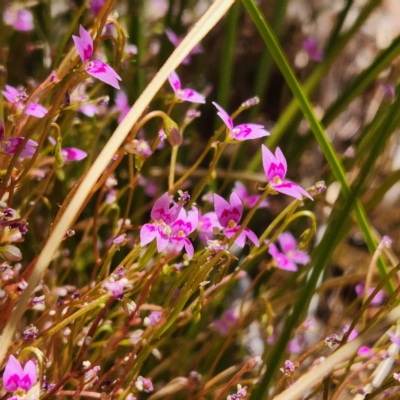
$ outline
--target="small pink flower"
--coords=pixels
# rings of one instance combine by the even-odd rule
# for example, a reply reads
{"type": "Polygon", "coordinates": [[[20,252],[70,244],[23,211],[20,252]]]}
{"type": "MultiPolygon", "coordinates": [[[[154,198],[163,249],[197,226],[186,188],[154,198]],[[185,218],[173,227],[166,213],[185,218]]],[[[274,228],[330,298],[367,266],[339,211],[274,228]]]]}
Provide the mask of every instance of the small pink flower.
{"type": "Polygon", "coordinates": [[[96,16],[98,15],[105,3],[105,0],[90,0],[89,4],[91,12],[96,16]]]}
{"type": "MultiPolygon", "coordinates": [[[[225,228],[223,232],[226,237],[230,238],[234,236],[240,228],[239,222],[242,216],[243,208],[242,202],[237,194],[233,192],[230,197],[230,203],[217,194],[214,194],[214,207],[220,224],[225,228]]],[[[255,233],[246,227],[240,234],[234,242],[240,247],[245,247],[246,236],[254,245],[259,246],[259,241],[255,233]]]]}
{"type": "Polygon", "coordinates": [[[90,61],[93,55],[93,41],[89,33],[80,25],[79,33],[81,37],[72,36],[77,50],[83,62],[86,72],[90,75],[112,86],[117,89],[121,89],[119,85],[118,80],[122,80],[112,67],[100,61],[96,60],[90,61]]]}
{"type": "Polygon", "coordinates": [[[283,252],[280,252],[275,244],[271,242],[269,249],[269,253],[274,259],[277,264],[278,268],[289,271],[297,271],[298,269],[296,264],[300,264],[304,265],[309,263],[310,259],[309,255],[302,251],[298,250],[296,241],[292,234],[288,232],[282,232],[278,237],[278,241],[283,252]]]}
{"type": "Polygon", "coordinates": [[[38,118],[43,118],[47,114],[48,110],[44,107],[36,103],[30,103],[25,107],[24,103],[28,97],[24,90],[19,90],[9,85],[5,85],[5,90],[2,91],[3,96],[10,102],[14,104],[17,110],[20,112],[24,110],[24,113],[28,115],[34,116],[38,118]]]}
{"type": "Polygon", "coordinates": [[[215,102],[212,103],[218,110],[218,114],[228,129],[229,134],[232,139],[239,140],[245,140],[258,138],[268,136],[271,134],[266,130],[265,130],[263,125],[250,123],[251,124],[243,124],[234,126],[232,120],[225,110],[215,102]]]}
{"type": "MultiPolygon", "coordinates": [[[[171,43],[176,47],[181,43],[183,39],[182,37],[178,37],[172,30],[167,28],[165,31],[166,34],[171,43]]],[[[189,54],[182,62],[182,64],[186,65],[190,64],[191,59],[190,55],[198,54],[203,52],[203,50],[200,44],[198,44],[191,50],[189,54]]]]}
{"type": "Polygon", "coordinates": [[[12,26],[15,30],[20,31],[30,31],[34,29],[33,20],[33,16],[31,10],[24,9],[17,5],[13,5],[4,11],[3,18],[4,22],[8,25],[12,26]]]}
{"type": "Polygon", "coordinates": [[[177,74],[174,70],[169,76],[168,80],[175,93],[176,99],[182,101],[186,101],[196,103],[205,103],[205,97],[201,94],[189,88],[181,89],[181,83],[177,74]]]}
{"type": "Polygon", "coordinates": [[[128,280],[125,278],[124,278],[114,281],[107,281],[102,284],[102,288],[108,291],[112,297],[116,297],[119,301],[123,299],[123,294],[124,290],[128,283],[128,280]]]}
{"type": "Polygon", "coordinates": [[[323,60],[323,53],[320,49],[317,42],[313,39],[311,38],[305,38],[303,42],[303,49],[307,54],[309,58],[313,61],[320,62],[323,60]]]}
{"type": "MultiPolygon", "coordinates": [[[[26,138],[20,137],[15,137],[17,138],[12,138],[8,139],[3,142],[2,147],[5,153],[9,155],[14,155],[17,151],[24,140],[26,138]]],[[[36,150],[36,145],[37,147],[38,143],[30,139],[28,139],[27,143],[26,143],[24,148],[19,155],[20,158],[32,158],[36,150]]]]}
{"type": "Polygon", "coordinates": [[[154,222],[152,223],[144,224],[140,231],[141,245],[142,246],[146,245],[154,239],[156,239],[158,252],[162,252],[167,247],[172,231],[170,225],[177,219],[182,206],[181,204],[176,204],[169,208],[171,200],[167,192],[154,203],[151,213],[151,217],[154,222]]]}
{"type": "MultiPolygon", "coordinates": [[[[87,153],[84,151],[77,148],[63,148],[62,147],[61,152],[63,159],[65,162],[78,161],[82,160],[87,157],[87,153]]],[[[56,140],[52,137],[48,137],[48,139],[53,146],[56,144],[56,140]]]]}
{"type": "Polygon", "coordinates": [[[194,249],[192,244],[187,237],[197,228],[199,218],[197,209],[190,210],[188,213],[182,208],[179,213],[178,217],[171,225],[171,233],[170,242],[173,252],[180,252],[184,246],[189,257],[192,258],[194,253],[194,249]]]}
{"type": "Polygon", "coordinates": [[[3,378],[3,385],[5,389],[9,392],[14,392],[20,389],[26,392],[30,390],[32,386],[36,383],[37,379],[36,363],[32,360],[27,361],[23,369],[18,360],[11,354],[5,368],[3,378]]]}
{"type": "Polygon", "coordinates": [[[154,326],[158,324],[161,320],[163,313],[162,311],[152,311],[149,316],[144,319],[144,325],[147,326],[154,326]]]}
{"type": "MultiPolygon", "coordinates": [[[[241,182],[237,181],[236,180],[233,190],[233,192],[237,193],[243,202],[244,207],[251,208],[255,205],[258,200],[260,196],[258,195],[249,195],[246,187],[241,182]]],[[[258,208],[264,208],[268,207],[268,203],[265,199],[259,204],[258,208]]]]}
{"type": "Polygon", "coordinates": [[[198,226],[199,237],[204,243],[215,238],[215,231],[219,231],[223,229],[221,225],[218,220],[218,218],[215,212],[212,211],[200,216],[198,226]]]}
{"type": "Polygon", "coordinates": [[[279,147],[275,150],[275,156],[266,146],[262,145],[262,155],[263,165],[267,180],[269,183],[271,188],[277,192],[279,192],[294,197],[299,200],[302,200],[303,195],[313,200],[312,196],[306,191],[298,185],[290,181],[284,181],[287,170],[287,162],[282,152],[279,147]]]}

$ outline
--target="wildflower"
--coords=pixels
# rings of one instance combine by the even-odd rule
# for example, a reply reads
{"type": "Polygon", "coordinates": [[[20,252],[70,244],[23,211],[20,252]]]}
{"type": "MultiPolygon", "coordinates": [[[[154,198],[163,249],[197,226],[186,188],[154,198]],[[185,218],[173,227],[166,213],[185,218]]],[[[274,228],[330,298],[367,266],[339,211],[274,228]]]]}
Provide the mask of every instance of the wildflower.
{"type": "Polygon", "coordinates": [[[39,118],[43,118],[47,114],[48,110],[44,107],[36,103],[29,103],[25,108],[25,102],[29,96],[23,90],[19,90],[9,85],[5,85],[5,90],[2,91],[2,93],[6,100],[7,100],[15,106],[18,112],[24,111],[25,114],[39,118]]]}
{"type": "MultiPolygon", "coordinates": [[[[11,138],[4,141],[1,145],[2,150],[9,155],[14,155],[18,150],[20,146],[25,139],[24,137],[14,137],[16,138],[11,138]]],[[[29,138],[19,156],[21,158],[32,158],[35,153],[38,143],[30,139],[29,138]]]]}
{"type": "MultiPolygon", "coordinates": [[[[87,157],[87,153],[84,151],[77,148],[61,148],[61,154],[65,162],[78,161],[79,161],[87,157]]],[[[53,137],[48,137],[48,139],[52,145],[56,145],[56,141],[53,137]]]]}
{"type": "MultiPolygon", "coordinates": [[[[20,392],[20,390],[24,393],[28,392],[31,388],[37,381],[37,376],[36,365],[34,360],[27,361],[23,368],[18,360],[12,355],[10,355],[3,374],[3,387],[9,392],[20,392]]],[[[19,397],[13,397],[13,399],[18,399],[19,397]]]]}
{"type": "Polygon", "coordinates": [[[262,153],[263,165],[267,180],[271,188],[275,191],[294,197],[299,200],[302,200],[303,195],[313,200],[312,196],[306,191],[298,185],[290,181],[284,181],[287,170],[287,162],[282,152],[279,147],[275,150],[275,156],[266,146],[262,145],[262,153]]]}
{"type": "Polygon", "coordinates": [[[128,283],[128,281],[125,277],[121,279],[116,281],[113,280],[107,281],[102,284],[102,288],[108,291],[112,297],[114,297],[121,301],[123,297],[124,290],[128,283]]]}
{"type": "Polygon", "coordinates": [[[198,224],[199,237],[203,242],[207,242],[207,240],[212,240],[215,236],[215,232],[219,232],[222,228],[223,229],[218,220],[217,214],[212,211],[200,216],[198,224]]]}
{"type": "MultiPolygon", "coordinates": [[[[181,43],[183,39],[182,37],[178,37],[172,30],[167,28],[165,31],[166,35],[171,43],[176,47],[181,43]]],[[[203,50],[200,44],[198,44],[190,51],[189,55],[181,62],[185,65],[190,64],[191,59],[190,55],[198,54],[203,52],[203,50]]]]}
{"type": "Polygon", "coordinates": [[[219,112],[217,113],[225,124],[227,126],[230,137],[235,140],[245,140],[258,138],[268,136],[271,134],[266,130],[265,130],[263,125],[250,123],[251,124],[243,124],[234,126],[232,120],[225,110],[215,102],[212,104],[217,108],[219,112]]]}
{"type": "Polygon", "coordinates": [[[222,336],[226,336],[228,335],[231,328],[237,323],[238,319],[234,308],[228,310],[222,315],[221,319],[213,321],[212,326],[217,329],[222,336]]]}
{"type": "Polygon", "coordinates": [[[156,239],[158,252],[163,251],[167,246],[172,232],[170,225],[177,219],[182,206],[181,204],[176,204],[169,208],[170,200],[168,193],[166,193],[155,202],[151,212],[151,217],[154,222],[143,225],[143,226],[140,232],[141,246],[143,246],[149,243],[154,239],[156,239]]]}
{"type": "Polygon", "coordinates": [[[180,102],[186,101],[196,103],[205,103],[205,97],[201,94],[189,88],[181,89],[181,83],[177,74],[174,70],[168,77],[169,82],[175,93],[175,100],[180,102]]]}
{"type": "Polygon", "coordinates": [[[5,10],[3,15],[3,19],[6,24],[13,27],[16,31],[30,31],[34,29],[33,20],[33,16],[31,10],[24,9],[17,5],[13,5],[5,10]]]}
{"type": "Polygon", "coordinates": [[[143,320],[145,326],[154,326],[158,324],[161,320],[162,316],[162,311],[152,311],[148,317],[144,318],[144,322],[143,320]]]}
{"type": "Polygon", "coordinates": [[[27,341],[34,339],[38,336],[39,332],[38,328],[32,324],[31,323],[23,332],[24,340],[27,341]]]}
{"type": "Polygon", "coordinates": [[[291,233],[287,232],[282,232],[278,237],[278,241],[281,248],[283,252],[280,252],[275,244],[271,242],[269,249],[269,253],[274,259],[277,264],[278,268],[289,271],[297,271],[298,269],[296,264],[300,264],[304,265],[309,263],[310,259],[309,255],[302,251],[298,250],[296,241],[294,237],[291,233]]]}
{"type": "Polygon", "coordinates": [[[93,55],[93,41],[89,33],[80,25],[79,33],[81,37],[72,36],[77,50],[82,60],[85,69],[88,74],[112,86],[117,89],[121,89],[119,85],[118,80],[122,80],[112,67],[100,61],[96,60],[90,61],[93,55]]]}
{"type": "Polygon", "coordinates": [[[294,372],[295,368],[295,367],[292,361],[288,360],[287,359],[284,363],[284,372],[286,373],[290,373],[294,372]]]}
{"type": "Polygon", "coordinates": [[[198,222],[198,210],[196,209],[190,210],[188,213],[182,208],[179,213],[178,217],[171,225],[171,236],[169,240],[171,245],[171,249],[175,252],[180,252],[184,246],[189,257],[192,258],[194,253],[194,249],[192,244],[187,237],[197,228],[198,222]]]}
{"type": "MultiPolygon", "coordinates": [[[[220,196],[214,193],[214,204],[216,213],[220,224],[225,228],[223,232],[226,237],[230,238],[236,234],[240,228],[239,222],[242,216],[243,208],[242,202],[237,194],[233,192],[230,197],[230,204],[220,196]]],[[[235,243],[240,247],[244,247],[246,239],[246,237],[257,246],[259,246],[259,240],[253,231],[246,227],[235,240],[235,243]]]]}
{"type": "Polygon", "coordinates": [[[128,142],[124,145],[124,149],[129,153],[139,155],[146,157],[149,157],[152,153],[151,147],[149,143],[146,140],[142,139],[133,139],[132,141],[128,142]]]}
{"type": "Polygon", "coordinates": [[[303,49],[307,54],[309,58],[313,61],[320,62],[323,60],[323,53],[320,49],[317,42],[314,39],[310,38],[306,38],[303,42],[303,49]]]}
{"type": "Polygon", "coordinates": [[[361,346],[358,351],[357,354],[361,356],[369,356],[373,353],[369,347],[367,346],[361,346]]]}
{"type": "MultiPolygon", "coordinates": [[[[246,187],[241,182],[237,181],[236,180],[233,190],[233,192],[237,193],[238,195],[241,199],[243,203],[244,207],[251,208],[255,205],[258,200],[260,196],[258,195],[249,195],[246,187]]],[[[258,208],[264,208],[268,207],[268,203],[265,199],[259,204],[258,208]]]]}
{"type": "Polygon", "coordinates": [[[135,383],[135,387],[140,391],[142,392],[149,393],[153,391],[154,390],[153,385],[151,379],[142,377],[143,376],[139,376],[136,381],[135,383]]]}
{"type": "MultiPolygon", "coordinates": [[[[384,301],[385,297],[385,292],[381,289],[374,297],[371,302],[370,304],[373,305],[377,306],[381,305],[384,301]]],[[[355,288],[355,291],[358,297],[363,297],[365,288],[365,283],[363,282],[358,284],[357,284],[355,288]]],[[[374,291],[376,287],[372,287],[368,288],[367,296],[370,297],[374,291]]]]}

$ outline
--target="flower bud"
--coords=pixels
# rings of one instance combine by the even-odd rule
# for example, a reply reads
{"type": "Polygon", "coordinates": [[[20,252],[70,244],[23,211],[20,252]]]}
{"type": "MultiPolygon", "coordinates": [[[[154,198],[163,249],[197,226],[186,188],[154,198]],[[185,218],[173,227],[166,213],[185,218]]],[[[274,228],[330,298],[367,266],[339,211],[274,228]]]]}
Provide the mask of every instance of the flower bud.
{"type": "Polygon", "coordinates": [[[164,130],[168,140],[170,142],[171,146],[178,146],[182,144],[183,139],[178,126],[171,118],[165,116],[164,121],[164,130]]]}
{"type": "Polygon", "coordinates": [[[22,255],[21,251],[15,246],[10,244],[5,246],[0,247],[0,255],[8,261],[18,261],[22,259],[22,255]]]}

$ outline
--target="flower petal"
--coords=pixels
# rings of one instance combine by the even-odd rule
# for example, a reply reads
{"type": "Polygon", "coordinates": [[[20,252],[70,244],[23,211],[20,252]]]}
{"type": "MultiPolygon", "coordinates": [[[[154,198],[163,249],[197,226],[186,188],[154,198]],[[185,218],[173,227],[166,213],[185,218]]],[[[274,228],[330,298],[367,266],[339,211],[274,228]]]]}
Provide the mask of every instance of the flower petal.
{"type": "Polygon", "coordinates": [[[193,90],[194,89],[185,88],[187,89],[180,90],[177,94],[177,96],[180,100],[189,102],[196,103],[204,104],[206,101],[204,96],[198,92],[193,90]]]}
{"type": "Polygon", "coordinates": [[[48,110],[44,107],[39,104],[34,103],[30,103],[25,109],[24,111],[26,115],[29,115],[34,116],[38,118],[42,118],[47,114],[48,110]]]}
{"type": "Polygon", "coordinates": [[[266,131],[262,125],[254,124],[242,124],[233,128],[231,132],[232,137],[237,140],[243,140],[254,139],[267,136],[271,134],[267,131],[267,129],[266,131]]]}
{"type": "Polygon", "coordinates": [[[142,247],[148,244],[156,237],[158,233],[158,229],[155,225],[151,224],[144,224],[141,229],[140,232],[141,245],[142,247]]]}
{"type": "Polygon", "coordinates": [[[75,45],[76,48],[83,62],[84,63],[85,63],[89,60],[90,60],[93,54],[93,41],[89,33],[80,25],[80,27],[79,31],[80,37],[78,37],[73,35],[72,37],[74,41],[75,45]]]}
{"type": "Polygon", "coordinates": [[[244,232],[247,237],[255,246],[259,247],[259,240],[257,236],[253,231],[246,227],[244,230],[244,232]]]}
{"type": "Polygon", "coordinates": [[[285,181],[280,184],[276,185],[277,184],[271,184],[272,188],[278,192],[291,196],[299,200],[303,200],[303,195],[313,200],[312,196],[306,191],[298,185],[292,182],[288,181],[285,181]]]}
{"type": "Polygon", "coordinates": [[[182,40],[170,29],[168,27],[166,30],[165,28],[165,33],[168,38],[172,44],[176,47],[180,44],[182,40]]]}
{"type": "Polygon", "coordinates": [[[23,376],[19,383],[19,387],[27,392],[36,383],[37,379],[37,374],[36,365],[34,361],[30,360],[26,362],[26,363],[23,370],[23,376]]]}
{"type": "Polygon", "coordinates": [[[100,61],[95,60],[88,63],[86,67],[86,72],[92,76],[104,82],[117,89],[121,89],[119,85],[118,80],[122,80],[120,76],[116,73],[114,69],[108,65],[100,61]]]}
{"type": "Polygon", "coordinates": [[[287,253],[291,251],[297,250],[297,243],[293,235],[289,232],[282,232],[278,237],[279,244],[283,252],[283,253],[287,253]]]}
{"type": "Polygon", "coordinates": [[[175,71],[174,71],[169,75],[168,80],[175,93],[181,89],[181,83],[179,77],[175,71]]]}
{"type": "Polygon", "coordinates": [[[75,161],[79,161],[87,157],[87,153],[84,151],[77,148],[61,148],[61,153],[63,157],[66,162],[75,161]]]}
{"type": "Polygon", "coordinates": [[[217,108],[219,112],[217,113],[231,132],[232,128],[233,130],[233,122],[232,120],[225,110],[219,105],[215,102],[212,102],[213,105],[217,108]]]}
{"type": "Polygon", "coordinates": [[[10,355],[3,374],[3,387],[9,392],[13,392],[17,390],[19,386],[19,381],[23,375],[23,371],[21,365],[17,359],[12,355],[10,355]]]}

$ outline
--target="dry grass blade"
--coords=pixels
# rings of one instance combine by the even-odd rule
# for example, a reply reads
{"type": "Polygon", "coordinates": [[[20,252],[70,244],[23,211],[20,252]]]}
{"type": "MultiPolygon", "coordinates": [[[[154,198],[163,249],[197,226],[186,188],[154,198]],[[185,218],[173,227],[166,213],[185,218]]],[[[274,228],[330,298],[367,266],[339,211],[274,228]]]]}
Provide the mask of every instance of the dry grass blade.
{"type": "Polygon", "coordinates": [[[140,116],[167,79],[170,73],[175,70],[178,66],[190,52],[226,13],[235,0],[216,0],[179,45],[143,92],[131,109],[127,116],[117,128],[104,148],[88,172],[86,176],[48,240],[39,257],[27,287],[20,298],[18,304],[2,334],[0,348],[0,361],[4,358],[13,335],[24,312],[33,290],[39,282],[48,266],[65,233],[69,228],[84,201],[94,185],[140,116]]]}
{"type": "Polygon", "coordinates": [[[349,357],[357,351],[359,347],[381,332],[386,330],[400,319],[400,307],[397,307],[388,314],[387,317],[365,334],[359,336],[355,339],[342,347],[326,359],[323,363],[309,371],[300,378],[290,387],[273,399],[276,400],[295,400],[300,398],[314,386],[327,376],[331,372],[332,372],[335,366],[349,359],[349,357]]]}

